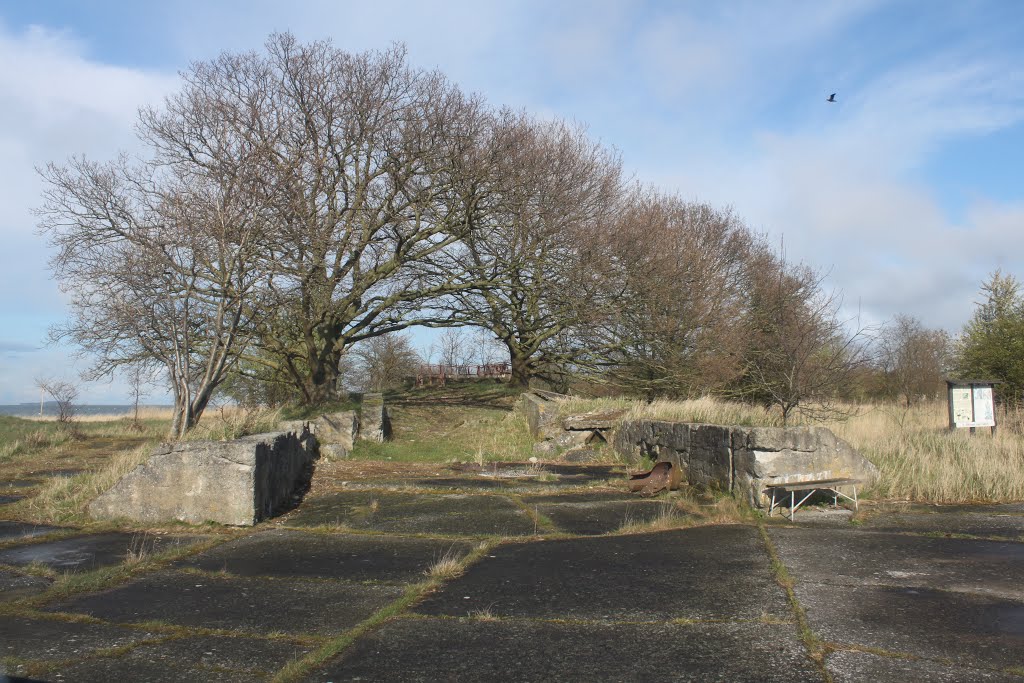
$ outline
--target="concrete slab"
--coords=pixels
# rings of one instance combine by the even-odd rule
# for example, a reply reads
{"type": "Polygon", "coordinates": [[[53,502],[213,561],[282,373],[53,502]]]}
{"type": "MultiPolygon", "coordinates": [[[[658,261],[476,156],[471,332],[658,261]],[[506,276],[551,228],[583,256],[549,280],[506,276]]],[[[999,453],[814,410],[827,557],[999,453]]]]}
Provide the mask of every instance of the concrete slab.
{"type": "Polygon", "coordinates": [[[412,494],[393,492],[352,491],[337,493],[305,501],[302,507],[284,521],[289,526],[343,525],[352,528],[397,533],[419,533],[443,535],[528,535],[534,533],[534,522],[527,513],[507,498],[492,495],[444,494],[412,494]]]}
{"type": "Polygon", "coordinates": [[[113,658],[92,658],[70,666],[57,667],[47,672],[48,680],[57,681],[144,681],[148,683],[179,683],[183,681],[200,681],[212,683],[245,683],[249,681],[268,681],[269,677],[249,672],[240,672],[209,668],[187,662],[168,662],[150,661],[130,653],[124,656],[113,658]]]}
{"type": "Polygon", "coordinates": [[[306,680],[311,681],[463,681],[756,681],[764,683],[823,680],[819,672],[810,664],[792,629],[786,631],[748,624],[643,625],[563,624],[519,620],[501,621],[407,620],[394,620],[359,641],[339,658],[306,680]]]}
{"type": "Polygon", "coordinates": [[[674,503],[635,501],[608,501],[602,502],[549,504],[537,506],[538,512],[549,518],[559,529],[568,533],[582,535],[599,535],[617,531],[627,524],[649,522],[671,513],[675,508],[674,503]]]}
{"type": "Polygon", "coordinates": [[[1017,502],[1013,503],[985,504],[936,504],[914,503],[881,503],[875,506],[871,511],[907,514],[952,514],[969,513],[989,515],[1017,514],[1024,515],[1024,502],[1017,502]]]}
{"type": "Polygon", "coordinates": [[[962,683],[966,681],[989,683],[1022,683],[1024,677],[981,669],[970,669],[938,662],[926,660],[885,657],[861,652],[839,651],[828,656],[827,665],[835,683],[862,683],[866,681],[913,681],[917,683],[962,683]]]}
{"type": "Polygon", "coordinates": [[[462,490],[506,490],[512,487],[513,482],[504,480],[473,478],[449,478],[421,479],[409,480],[404,484],[421,488],[462,490]]]}
{"type": "Polygon", "coordinates": [[[493,476],[502,478],[513,483],[516,487],[527,489],[531,487],[559,488],[605,486],[609,480],[626,480],[622,469],[605,466],[559,465],[544,465],[536,468],[526,467],[517,470],[513,469],[500,470],[496,473],[481,472],[481,476],[493,476]]]}
{"type": "Polygon", "coordinates": [[[827,530],[784,528],[773,528],[769,532],[783,562],[795,578],[820,583],[848,585],[880,585],[930,588],[961,592],[972,592],[1024,601],[1024,543],[932,537],[846,530],[827,530]]]}
{"type": "Polygon", "coordinates": [[[129,552],[142,552],[150,554],[167,550],[176,546],[192,544],[204,539],[197,536],[156,536],[148,534],[110,533],[106,534],[76,536],[54,541],[14,546],[0,550],[0,564],[19,565],[39,563],[61,572],[73,572],[88,571],[101,567],[119,564],[125,560],[129,552]]]}
{"type": "Polygon", "coordinates": [[[25,574],[4,569],[0,569],[0,603],[25,598],[43,592],[50,586],[53,581],[49,578],[25,574]]]}
{"type": "Polygon", "coordinates": [[[14,503],[22,500],[25,496],[9,495],[0,495],[0,505],[5,505],[14,503]]]}
{"type": "Polygon", "coordinates": [[[389,536],[372,536],[333,534],[316,534],[286,530],[277,530],[254,534],[232,541],[182,562],[177,566],[189,566],[211,571],[222,571],[243,576],[309,577],[341,579],[352,581],[413,582],[422,580],[427,569],[445,555],[460,557],[469,553],[473,546],[469,543],[389,536]]]}
{"type": "Polygon", "coordinates": [[[879,512],[864,516],[860,528],[882,531],[946,534],[960,534],[984,537],[994,537],[1024,540],[1024,515],[1010,512],[998,512],[988,506],[968,511],[963,507],[950,508],[936,507],[930,510],[905,513],[879,512]]]}
{"type": "Polygon", "coordinates": [[[622,490],[587,490],[575,492],[562,492],[550,494],[528,494],[522,496],[522,500],[528,505],[545,504],[576,503],[621,502],[631,502],[639,500],[637,495],[629,493],[623,485],[622,490]]]}
{"type": "Polygon", "coordinates": [[[979,595],[941,591],[925,588],[874,586],[848,586],[798,581],[795,588],[796,597],[805,610],[812,630],[824,640],[846,645],[874,648],[931,659],[952,660],[965,667],[1005,669],[1020,666],[1024,649],[1024,603],[979,595]]]}
{"type": "Polygon", "coordinates": [[[771,525],[794,525],[800,527],[857,528],[857,524],[851,524],[854,514],[853,510],[841,507],[812,506],[802,508],[797,512],[795,522],[788,519],[788,510],[783,514],[778,511],[765,521],[771,525]]]}
{"type": "Polygon", "coordinates": [[[48,675],[71,681],[99,680],[110,681],[115,680],[177,683],[181,681],[196,681],[237,682],[269,680],[273,674],[290,660],[307,654],[311,648],[280,640],[239,637],[203,636],[199,637],[167,640],[159,643],[138,646],[122,656],[96,658],[84,661],[72,666],[53,669],[48,675]]]}
{"type": "Polygon", "coordinates": [[[698,619],[758,620],[766,615],[785,620],[792,616],[784,593],[772,579],[768,557],[756,528],[744,526],[716,526],[636,535],[544,541],[499,547],[488,557],[470,567],[462,577],[451,582],[414,609],[417,613],[435,616],[467,616],[486,610],[498,616],[601,620],[605,621],[698,619]]]}
{"type": "Polygon", "coordinates": [[[31,538],[55,531],[63,530],[65,528],[13,521],[0,521],[0,541],[4,542],[14,540],[31,538]]]}
{"type": "Polygon", "coordinates": [[[61,660],[87,656],[101,649],[129,646],[144,640],[163,637],[158,634],[141,629],[127,628],[109,624],[89,623],[76,623],[53,619],[33,618],[0,614],[0,658],[7,657],[34,660],[61,660]]]}
{"type": "Polygon", "coordinates": [[[148,576],[120,587],[53,605],[49,610],[85,614],[109,621],[125,623],[159,620],[178,625],[224,629],[259,634],[276,631],[295,634],[335,634],[350,628],[402,595],[403,588],[391,586],[371,586],[309,580],[223,577],[163,571],[148,576]]]}

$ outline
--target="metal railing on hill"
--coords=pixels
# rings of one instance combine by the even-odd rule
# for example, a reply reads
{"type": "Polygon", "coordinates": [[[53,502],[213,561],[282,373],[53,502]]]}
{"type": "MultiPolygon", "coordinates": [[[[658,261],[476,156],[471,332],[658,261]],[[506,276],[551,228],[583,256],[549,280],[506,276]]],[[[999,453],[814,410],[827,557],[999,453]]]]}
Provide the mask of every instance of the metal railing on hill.
{"type": "Polygon", "coordinates": [[[416,381],[417,386],[434,385],[444,386],[447,381],[486,378],[508,378],[511,374],[511,363],[492,363],[488,364],[466,365],[440,364],[421,364],[417,372],[416,381]]]}

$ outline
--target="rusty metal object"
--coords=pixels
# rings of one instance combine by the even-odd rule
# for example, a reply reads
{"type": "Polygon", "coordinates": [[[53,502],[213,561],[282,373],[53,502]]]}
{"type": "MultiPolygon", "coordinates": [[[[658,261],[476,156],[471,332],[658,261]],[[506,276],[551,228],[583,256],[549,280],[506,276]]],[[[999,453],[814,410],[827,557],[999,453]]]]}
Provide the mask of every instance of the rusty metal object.
{"type": "Polygon", "coordinates": [[[641,496],[646,497],[652,496],[663,490],[678,490],[681,480],[681,470],[668,461],[662,461],[655,464],[649,472],[634,475],[630,477],[629,485],[630,491],[635,493],[639,492],[641,496]]]}

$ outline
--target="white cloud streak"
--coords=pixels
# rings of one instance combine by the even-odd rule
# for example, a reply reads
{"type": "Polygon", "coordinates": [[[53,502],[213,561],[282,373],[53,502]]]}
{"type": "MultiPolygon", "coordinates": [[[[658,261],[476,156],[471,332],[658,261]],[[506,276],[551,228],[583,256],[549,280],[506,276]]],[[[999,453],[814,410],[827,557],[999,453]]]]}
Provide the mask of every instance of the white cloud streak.
{"type": "MultiPolygon", "coordinates": [[[[132,128],[138,107],[157,102],[176,85],[176,76],[99,64],[85,57],[86,45],[65,33],[34,26],[17,35],[0,25],[0,125],[0,237],[6,247],[0,255],[0,322],[6,334],[22,336],[10,342],[36,348],[45,345],[44,319],[54,322],[64,316],[62,298],[48,271],[46,240],[36,233],[36,219],[32,211],[41,201],[42,185],[34,169],[52,161],[60,162],[72,155],[85,154],[102,160],[136,144],[132,128]]],[[[31,400],[32,377],[72,365],[66,348],[11,357],[10,353],[0,360],[0,402],[31,400]]]]}

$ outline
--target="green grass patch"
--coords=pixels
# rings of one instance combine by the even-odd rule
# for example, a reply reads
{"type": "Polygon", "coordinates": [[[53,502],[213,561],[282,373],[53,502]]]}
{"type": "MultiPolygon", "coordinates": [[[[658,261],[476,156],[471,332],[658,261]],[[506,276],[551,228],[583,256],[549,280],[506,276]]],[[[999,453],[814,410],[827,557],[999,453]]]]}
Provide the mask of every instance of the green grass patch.
{"type": "Polygon", "coordinates": [[[525,418],[518,412],[512,412],[498,408],[449,404],[412,404],[406,403],[389,408],[392,418],[393,432],[391,441],[383,443],[358,441],[350,457],[354,459],[375,460],[389,460],[401,462],[431,462],[472,461],[481,463],[492,461],[524,460],[532,454],[532,440],[525,418]]]}
{"type": "Polygon", "coordinates": [[[67,442],[72,436],[69,430],[60,428],[57,423],[53,422],[32,421],[10,416],[0,416],[0,463],[8,462],[19,456],[31,455],[67,442]]]}

